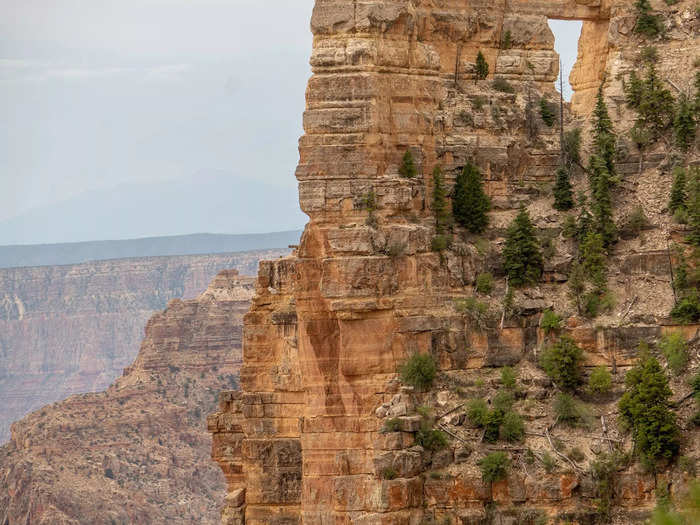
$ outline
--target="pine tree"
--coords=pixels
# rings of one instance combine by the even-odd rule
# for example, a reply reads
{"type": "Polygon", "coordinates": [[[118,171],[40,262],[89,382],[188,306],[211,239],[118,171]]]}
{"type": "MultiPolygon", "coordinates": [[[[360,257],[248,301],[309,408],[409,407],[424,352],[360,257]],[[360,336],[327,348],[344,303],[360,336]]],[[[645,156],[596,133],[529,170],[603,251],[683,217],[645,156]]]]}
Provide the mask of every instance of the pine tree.
{"type": "Polygon", "coordinates": [[[489,71],[489,65],[486,60],[482,52],[480,50],[477,55],[476,61],[475,72],[477,80],[483,80],[487,78],[489,71]]]}
{"type": "Polygon", "coordinates": [[[616,149],[615,145],[616,139],[613,127],[603,95],[603,86],[601,85],[598,91],[596,104],[593,115],[594,119],[593,132],[593,139],[594,152],[602,161],[610,177],[614,177],[616,174],[615,161],[616,149]]]}
{"type": "Polygon", "coordinates": [[[445,188],[442,173],[440,168],[436,166],[433,172],[433,186],[432,205],[435,216],[436,224],[436,233],[441,236],[449,226],[450,220],[450,215],[447,200],[447,192],[445,188]]]}
{"type": "Polygon", "coordinates": [[[554,208],[559,211],[566,211],[571,209],[574,205],[572,188],[571,184],[569,171],[564,167],[560,167],[557,171],[557,177],[553,192],[555,200],[554,203],[554,208]]]}
{"type": "Polygon", "coordinates": [[[689,168],[688,179],[686,205],[688,212],[688,224],[691,230],[687,240],[695,246],[700,246],[700,167],[689,168]]]}
{"type": "Polygon", "coordinates": [[[621,418],[632,431],[636,449],[646,463],[653,465],[656,461],[664,459],[671,460],[679,451],[679,431],[674,414],[670,407],[671,390],[663,370],[655,358],[647,354],[643,355],[639,363],[627,373],[625,380],[627,389],[618,404],[621,418]]]}
{"type": "Polygon", "coordinates": [[[657,138],[673,123],[675,101],[670,91],[664,87],[663,83],[659,77],[654,64],[650,64],[647,69],[647,75],[643,82],[642,96],[637,109],[641,123],[657,138]]]}
{"type": "Polygon", "coordinates": [[[695,140],[697,123],[695,115],[696,111],[693,105],[684,93],[679,100],[673,125],[677,145],[683,152],[688,151],[693,144],[695,140]]]}
{"type": "Polygon", "coordinates": [[[637,13],[637,20],[634,29],[636,33],[642,34],[648,37],[653,37],[657,36],[663,32],[663,28],[660,16],[653,13],[649,0],[637,0],[635,6],[637,13]]]}
{"type": "Polygon", "coordinates": [[[402,163],[399,169],[400,175],[405,178],[413,178],[416,176],[417,172],[414,162],[413,156],[410,150],[407,150],[403,156],[402,163]]]}
{"type": "Polygon", "coordinates": [[[568,294],[570,298],[574,303],[577,309],[577,313],[581,316],[582,310],[582,298],[586,290],[586,278],[585,271],[582,265],[575,261],[572,266],[568,280],[568,287],[569,289],[568,294]]]}
{"type": "Polygon", "coordinates": [[[616,174],[615,159],[615,137],[611,120],[604,99],[601,85],[598,92],[596,106],[594,112],[593,139],[593,153],[589,162],[589,177],[592,200],[591,207],[593,214],[593,227],[602,237],[607,248],[617,240],[617,230],[612,218],[612,194],[613,178],[616,174]]]}
{"type": "Polygon", "coordinates": [[[590,213],[588,208],[586,196],[582,193],[579,197],[579,214],[576,220],[577,226],[576,239],[579,243],[583,241],[587,235],[593,228],[593,218],[590,213]]]}
{"type": "Polygon", "coordinates": [[[671,214],[675,213],[678,210],[686,210],[686,173],[684,169],[680,167],[674,168],[674,178],[671,190],[670,198],[668,207],[671,214]]]}
{"type": "Polygon", "coordinates": [[[694,86],[696,91],[694,99],[694,103],[695,109],[696,114],[700,113],[700,72],[696,72],[695,77],[694,86]]]}
{"type": "Polygon", "coordinates": [[[629,82],[625,84],[625,88],[626,100],[628,107],[636,109],[640,105],[643,93],[643,84],[641,79],[637,76],[636,71],[633,70],[630,75],[629,82]]]}
{"type": "Polygon", "coordinates": [[[521,207],[520,212],[508,228],[505,246],[503,252],[504,268],[508,276],[510,285],[518,287],[537,283],[543,272],[543,260],[538,240],[535,234],[535,230],[530,218],[529,214],[525,208],[521,207]]]}
{"type": "Polygon", "coordinates": [[[593,159],[593,164],[595,172],[594,182],[592,190],[593,194],[592,208],[593,214],[593,226],[596,232],[600,234],[606,247],[612,246],[617,239],[617,228],[613,220],[612,213],[612,200],[611,189],[612,185],[609,173],[603,166],[601,160],[593,159]]]}
{"type": "Polygon", "coordinates": [[[453,197],[453,213],[456,220],[460,225],[466,228],[472,233],[480,233],[484,231],[488,225],[489,219],[487,213],[490,208],[490,202],[488,196],[484,193],[481,177],[478,168],[469,162],[464,168],[461,174],[457,176],[453,197]]]}
{"type": "Polygon", "coordinates": [[[601,234],[590,231],[584,238],[580,248],[580,257],[582,262],[582,266],[588,278],[593,284],[597,293],[604,293],[607,287],[607,267],[606,254],[601,234]]]}

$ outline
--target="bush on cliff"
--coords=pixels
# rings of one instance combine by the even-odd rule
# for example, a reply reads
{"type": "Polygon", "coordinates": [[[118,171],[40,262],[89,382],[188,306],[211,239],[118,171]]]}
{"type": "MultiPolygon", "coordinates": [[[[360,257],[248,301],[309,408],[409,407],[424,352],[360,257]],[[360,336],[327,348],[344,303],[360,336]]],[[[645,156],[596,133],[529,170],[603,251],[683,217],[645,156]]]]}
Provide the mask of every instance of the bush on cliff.
{"type": "Polygon", "coordinates": [[[663,33],[663,25],[661,17],[653,12],[649,0],[637,0],[635,6],[637,17],[636,23],[634,27],[634,32],[645,36],[651,38],[655,37],[663,33]]]}
{"type": "Polygon", "coordinates": [[[483,80],[487,78],[489,71],[489,65],[486,60],[482,52],[479,51],[476,58],[475,71],[475,75],[477,80],[483,80]]]}
{"type": "Polygon", "coordinates": [[[451,220],[447,199],[447,191],[445,187],[442,173],[440,167],[436,166],[433,172],[433,184],[432,205],[436,223],[436,231],[437,235],[442,235],[450,225],[451,220]]]}
{"type": "Polygon", "coordinates": [[[402,177],[407,178],[413,178],[417,175],[417,171],[411,151],[407,150],[403,156],[402,163],[399,169],[399,173],[402,177]]]}
{"type": "Polygon", "coordinates": [[[431,387],[435,378],[437,371],[437,367],[433,357],[429,354],[421,354],[415,353],[405,362],[399,368],[399,372],[402,382],[415,388],[422,391],[427,390],[431,387]]]}
{"type": "Polygon", "coordinates": [[[581,383],[582,373],[583,352],[571,337],[564,335],[553,345],[544,350],[540,358],[540,364],[547,375],[561,388],[565,390],[573,390],[581,383]]]}
{"type": "Polygon", "coordinates": [[[510,465],[510,460],[505,452],[494,452],[479,460],[477,463],[481,470],[483,482],[492,483],[505,479],[507,477],[508,469],[510,465]]]}

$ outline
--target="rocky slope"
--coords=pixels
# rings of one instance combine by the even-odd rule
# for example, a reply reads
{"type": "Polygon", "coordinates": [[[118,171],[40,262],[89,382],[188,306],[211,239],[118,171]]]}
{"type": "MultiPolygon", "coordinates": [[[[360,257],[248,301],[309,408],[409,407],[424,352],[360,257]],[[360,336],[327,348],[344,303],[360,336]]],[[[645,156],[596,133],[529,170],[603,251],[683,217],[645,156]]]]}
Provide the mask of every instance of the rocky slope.
{"type": "MultiPolygon", "coordinates": [[[[640,68],[639,55],[646,42],[633,32],[636,18],[632,0],[486,1],[431,1],[317,0],[313,15],[314,47],[297,176],[302,209],[311,219],[293,256],[261,265],[253,308],[245,319],[241,391],[221,394],[219,412],[208,419],[214,438],[213,454],[229,481],[222,522],[228,525],[358,523],[366,524],[463,523],[639,523],[654,505],[656,488],[682,492],[688,476],[679,466],[651,476],[637,464],[618,468],[612,490],[615,509],[610,520],[599,516],[589,467],[609,445],[630,451],[630,437],[617,425],[616,402],[624,389],[624,374],[635,361],[639,342],[654,344],[662,334],[676,329],[692,340],[698,326],[672,327],[667,317],[673,304],[668,248],[670,240],[683,240],[682,227],[672,223],[666,209],[673,165],[698,163],[697,147],[685,156],[660,141],[640,154],[628,137],[635,115],[625,106],[622,82],[631,71],[640,68]],[[552,209],[551,189],[560,153],[559,130],[544,124],[531,104],[543,97],[558,101],[553,85],[559,67],[547,18],[584,19],[579,58],[571,79],[575,92],[566,126],[584,128],[584,162],[589,150],[589,118],[600,84],[619,138],[617,164],[621,179],[615,192],[615,222],[624,226],[635,208],[640,206],[650,222],[643,235],[623,236],[611,252],[608,285],[616,300],[610,311],[593,320],[579,317],[567,295],[566,283],[575,247],[561,234],[566,216],[552,209]],[[566,330],[584,350],[586,367],[604,364],[614,371],[612,396],[590,401],[594,418],[586,432],[557,425],[552,408],[556,389],[537,365],[544,338],[538,324],[545,307],[564,315],[566,330]],[[479,299],[498,312],[507,290],[500,258],[505,231],[521,204],[528,208],[542,239],[550,239],[543,283],[515,294],[516,316],[486,330],[456,308],[456,300],[473,297],[476,274],[489,271],[496,276],[495,290],[479,299]],[[436,225],[429,204],[433,167],[440,165],[450,187],[467,160],[474,160],[484,175],[493,206],[490,229],[480,238],[455,227],[447,252],[431,251],[436,225]],[[492,400],[499,386],[497,366],[514,366],[520,393],[515,407],[525,418],[527,438],[517,446],[483,444],[479,431],[465,420],[464,403],[475,396],[492,400]],[[436,386],[427,394],[400,388],[396,367],[415,352],[432,354],[441,369],[436,386]],[[449,448],[434,454],[415,444],[419,405],[430,407],[449,436],[449,448]],[[492,486],[482,481],[477,462],[492,450],[506,450],[513,466],[507,479],[492,486]],[[412,150],[420,175],[414,180],[398,176],[405,150],[412,150]],[[479,49],[492,67],[488,80],[476,81],[472,72],[479,49]],[[583,455],[572,465],[559,454],[575,447],[583,455]],[[398,428],[383,430],[391,417],[398,418],[398,428]],[[512,89],[493,83],[494,76],[507,81],[512,89]]],[[[696,3],[684,0],[672,6],[654,1],[664,20],[667,38],[655,40],[658,73],[682,90],[691,88],[700,42],[696,3]]],[[[691,464],[698,460],[699,433],[689,420],[693,409],[685,375],[672,381],[683,435],[682,453],[691,464]]],[[[686,373],[696,372],[699,362],[695,345],[686,373]]],[[[580,170],[574,180],[577,191],[586,187],[586,175],[580,170]]]]}
{"type": "Polygon", "coordinates": [[[168,301],[175,298],[194,298],[205,289],[213,277],[222,269],[235,268],[248,275],[255,274],[260,258],[274,258],[289,252],[283,249],[231,254],[144,258],[102,261],[69,266],[0,269],[0,400],[0,444],[8,440],[10,424],[30,411],[73,394],[103,390],[131,364],[137,353],[146,321],[156,311],[164,308],[168,301]]]}
{"type": "Polygon", "coordinates": [[[64,525],[83,524],[215,523],[219,520],[218,504],[224,493],[224,480],[219,470],[209,460],[211,437],[206,433],[205,415],[214,405],[218,390],[235,387],[241,359],[242,318],[253,294],[253,280],[231,270],[220,273],[205,292],[195,300],[171,300],[166,310],[153,316],[146,326],[146,335],[136,360],[105,392],[77,395],[34,412],[12,426],[12,440],[0,450],[0,523],[5,525],[26,524],[64,525]]]}

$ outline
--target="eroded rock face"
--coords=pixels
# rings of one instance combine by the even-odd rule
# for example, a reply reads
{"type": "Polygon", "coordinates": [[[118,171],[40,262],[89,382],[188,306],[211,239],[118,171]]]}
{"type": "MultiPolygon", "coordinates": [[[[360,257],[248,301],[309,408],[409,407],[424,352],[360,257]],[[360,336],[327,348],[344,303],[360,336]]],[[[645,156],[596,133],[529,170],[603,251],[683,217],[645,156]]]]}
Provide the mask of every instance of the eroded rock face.
{"type": "MultiPolygon", "coordinates": [[[[531,523],[542,513],[577,523],[596,523],[591,482],[563,465],[548,474],[539,466],[518,466],[508,480],[490,486],[482,481],[476,461],[485,454],[477,428],[465,428],[463,411],[444,423],[451,434],[451,450],[433,456],[413,442],[422,418],[408,413],[410,404],[428,404],[440,412],[459,408],[457,391],[471,388],[465,396],[490,396],[498,381],[494,366],[515,365],[527,386],[527,429],[540,437],[528,438],[527,446],[549,451],[544,432],[552,426],[552,384],[534,364],[546,339],[538,326],[540,312],[550,306],[570,318],[566,328],[585,350],[588,367],[604,362],[625,371],[634,361],[639,340],[655,340],[667,329],[665,318],[673,303],[668,270],[660,262],[670,236],[679,234],[663,210],[670,186],[663,148],[620,158],[621,189],[616,196],[616,221],[623,222],[634,206],[642,205],[654,228],[642,238],[620,241],[611,259],[610,286],[617,298],[616,306],[594,324],[575,317],[565,284],[574,246],[561,235],[563,216],[552,209],[551,185],[560,154],[559,131],[546,125],[539,115],[540,99],[558,100],[553,85],[559,66],[546,18],[585,19],[579,62],[571,78],[576,92],[566,126],[583,125],[601,83],[621,138],[634,118],[620,98],[622,75],[634,68],[642,41],[629,31],[633,1],[429,1],[317,0],[313,15],[314,49],[297,173],[301,207],[311,219],[293,256],[261,265],[253,307],[245,319],[241,393],[222,393],[218,412],[207,421],[214,436],[213,457],[221,465],[229,486],[222,519],[225,524],[410,524],[445,518],[457,523],[485,523],[487,502],[495,501],[504,523],[531,523]],[[455,310],[455,300],[473,295],[476,275],[486,270],[497,275],[496,290],[482,299],[497,310],[506,292],[499,255],[504,231],[520,205],[527,206],[541,235],[555,239],[541,286],[515,294],[520,315],[486,331],[455,310]],[[480,166],[493,206],[490,228],[481,241],[458,229],[450,250],[439,254],[430,250],[436,227],[429,206],[433,167],[440,165],[449,187],[468,159],[480,166]],[[432,353],[443,373],[440,393],[402,392],[396,378],[397,365],[414,352],[432,353]],[[420,174],[414,179],[400,178],[398,169],[405,150],[411,150],[420,174]],[[488,81],[475,81],[471,68],[480,49],[492,68],[488,81]],[[388,414],[403,410],[397,431],[382,431],[388,414]],[[510,47],[503,50],[506,31],[510,31],[510,47]],[[507,82],[493,85],[494,76],[507,82]]],[[[684,86],[691,81],[682,49],[698,49],[697,15],[675,17],[667,6],[663,16],[677,24],[677,37],[657,43],[662,74],[684,86]]],[[[622,523],[636,522],[653,504],[653,477],[630,469],[617,489],[624,508],[615,519],[622,523]]],[[[610,442],[581,441],[589,461],[610,442]]],[[[605,425],[618,442],[626,439],[612,420],[605,425]]],[[[692,2],[681,2],[672,9],[695,14],[692,2]]],[[[585,189],[585,173],[578,173],[575,189],[585,189]]],[[[698,454],[696,437],[690,439],[690,454],[698,454]]],[[[698,327],[685,327],[690,339],[698,327]]],[[[621,372],[615,386],[622,388],[621,372]]]]}
{"type": "Polygon", "coordinates": [[[223,388],[236,388],[241,359],[242,319],[249,307],[254,288],[252,278],[239,276],[234,269],[219,274],[204,293],[194,300],[171,300],[166,310],[153,316],[146,325],[146,335],[136,360],[105,392],[72,396],[64,401],[47,406],[12,425],[12,440],[0,449],[0,522],[5,523],[69,524],[194,523],[212,524],[219,522],[219,505],[226,492],[222,473],[208,458],[211,445],[205,422],[207,412],[213,409],[219,391],[223,388]]]}
{"type": "Polygon", "coordinates": [[[100,391],[108,387],[136,357],[143,334],[143,329],[151,315],[175,298],[192,299],[205,290],[214,276],[223,269],[238,269],[247,276],[256,273],[260,258],[274,258],[288,253],[288,249],[229,254],[141,258],[101,261],[77,265],[0,269],[0,398],[2,405],[0,412],[0,443],[5,443],[10,437],[9,425],[31,411],[74,394],[100,391]]]}

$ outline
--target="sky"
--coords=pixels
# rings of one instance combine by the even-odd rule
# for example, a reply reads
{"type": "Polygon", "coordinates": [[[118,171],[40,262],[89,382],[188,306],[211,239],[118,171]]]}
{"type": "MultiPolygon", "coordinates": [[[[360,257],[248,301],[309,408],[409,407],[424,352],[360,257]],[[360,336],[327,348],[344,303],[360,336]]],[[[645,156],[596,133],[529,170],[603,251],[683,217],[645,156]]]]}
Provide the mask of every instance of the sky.
{"type": "Polygon", "coordinates": [[[300,229],[307,219],[298,209],[295,173],[311,46],[309,22],[314,0],[0,0],[0,120],[5,124],[0,130],[0,244],[24,244],[200,233],[248,233],[300,229]]]}

